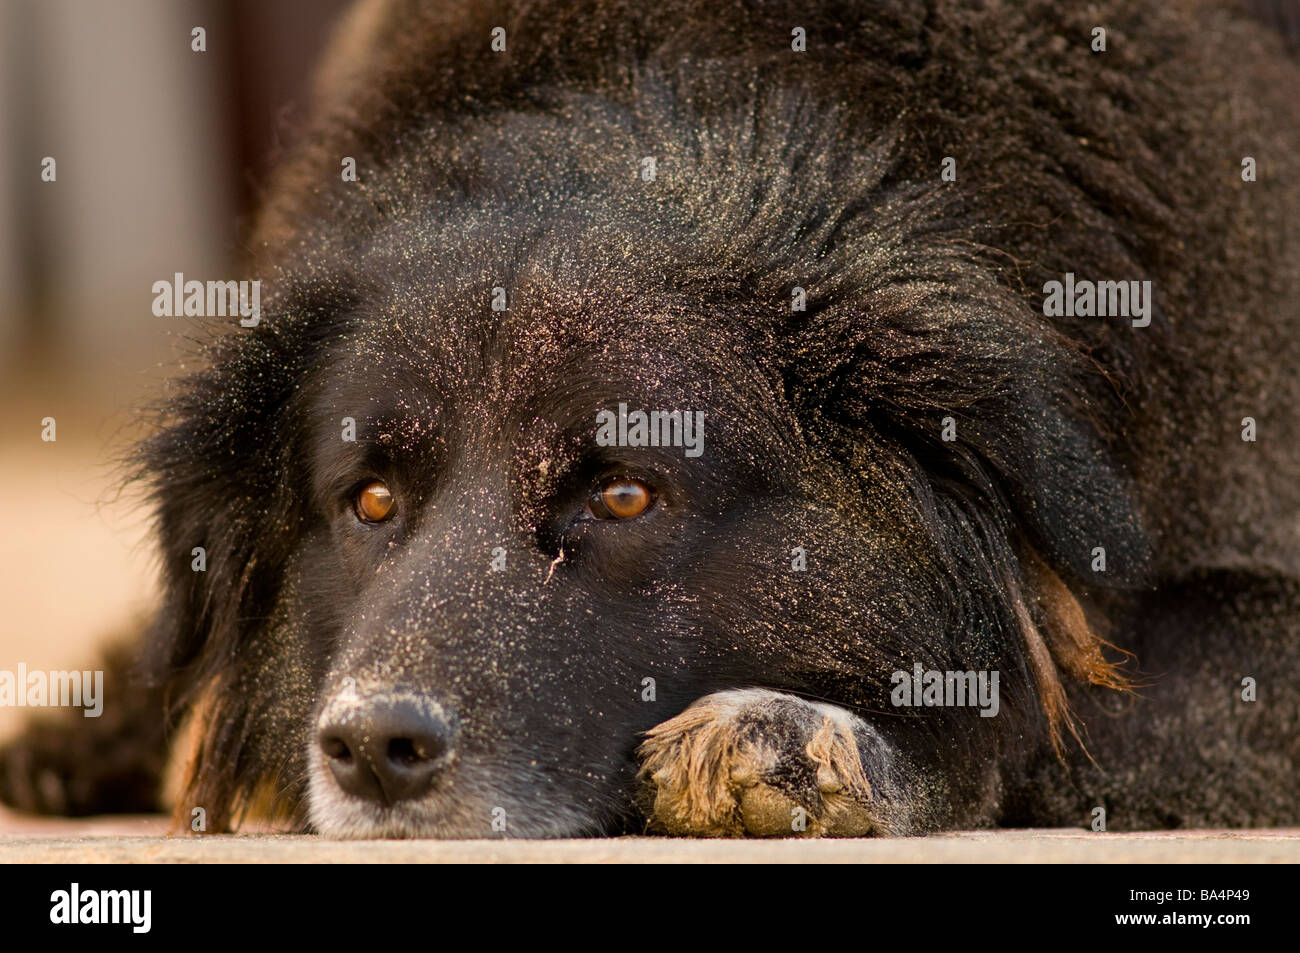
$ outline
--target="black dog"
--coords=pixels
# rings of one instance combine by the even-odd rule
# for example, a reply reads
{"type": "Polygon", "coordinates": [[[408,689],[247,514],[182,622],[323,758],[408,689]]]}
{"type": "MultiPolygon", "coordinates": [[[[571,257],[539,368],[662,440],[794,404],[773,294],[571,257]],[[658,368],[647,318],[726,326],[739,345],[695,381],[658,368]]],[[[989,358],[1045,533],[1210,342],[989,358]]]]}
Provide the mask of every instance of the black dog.
{"type": "Polygon", "coordinates": [[[140,455],[156,504],[168,594],[145,655],[153,681],[94,729],[42,726],[4,753],[3,790],[20,807],[77,812],[153,805],[166,733],[189,724],[180,819],[202,806],[214,830],[258,809],[332,836],[550,836],[657,830],[688,834],[909,833],[966,825],[1107,823],[1112,827],[1297,824],[1300,772],[1300,344],[1300,68],[1288,52],[1283,8],[1195,3],[744,2],[475,2],[366,4],[343,32],[306,145],[276,180],[258,230],[252,276],[266,281],[261,324],[217,335],[140,455]]]}

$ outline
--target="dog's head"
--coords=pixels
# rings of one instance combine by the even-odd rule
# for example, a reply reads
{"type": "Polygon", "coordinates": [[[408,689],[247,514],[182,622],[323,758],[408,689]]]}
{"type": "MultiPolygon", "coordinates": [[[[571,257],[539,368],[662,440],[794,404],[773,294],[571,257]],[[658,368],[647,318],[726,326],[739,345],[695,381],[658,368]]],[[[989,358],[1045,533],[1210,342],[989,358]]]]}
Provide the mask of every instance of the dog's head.
{"type": "Polygon", "coordinates": [[[157,659],[205,714],[186,801],[226,824],[270,781],[297,818],[330,835],[552,835],[616,830],[630,819],[639,736],[711,690],[759,685],[822,698],[895,723],[917,750],[980,744],[998,727],[962,711],[904,720],[889,708],[890,673],[901,668],[1002,670],[1003,716],[1023,736],[1056,737],[1068,720],[1058,672],[1114,684],[1072,591],[1137,581],[1146,555],[1127,477],[1110,451],[1103,423],[1119,402],[1077,346],[1048,325],[971,236],[971,212],[919,183],[900,130],[790,94],[753,98],[741,76],[694,115],[678,79],[651,72],[613,96],[553,91],[529,111],[433,125],[372,152],[358,183],[339,182],[332,151],[308,152],[322,183],[277,212],[261,325],[213,341],[208,364],[169,404],[169,421],[144,450],[159,512],[169,598],[157,659]],[[193,571],[193,548],[205,548],[206,570],[193,571]]]}

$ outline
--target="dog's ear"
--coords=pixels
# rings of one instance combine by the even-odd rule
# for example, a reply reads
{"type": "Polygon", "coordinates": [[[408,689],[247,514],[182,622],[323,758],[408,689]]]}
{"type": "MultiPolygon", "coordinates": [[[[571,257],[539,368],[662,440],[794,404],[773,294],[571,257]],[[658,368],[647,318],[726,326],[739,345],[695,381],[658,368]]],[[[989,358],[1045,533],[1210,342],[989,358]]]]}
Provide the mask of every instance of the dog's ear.
{"type": "Polygon", "coordinates": [[[283,473],[282,416],[294,370],[293,355],[277,345],[279,335],[264,326],[242,335],[226,334],[208,341],[208,363],[175,386],[157,428],[135,451],[136,476],[150,495],[161,563],[166,625],[156,631],[149,659],[157,675],[167,678],[185,674],[190,682],[201,682],[237,650],[243,633],[267,615],[287,550],[295,490],[283,473]]]}
{"type": "Polygon", "coordinates": [[[347,284],[333,278],[331,284],[283,279],[263,294],[263,322],[253,329],[215,330],[197,339],[199,367],[173,384],[151,435],[136,448],[132,462],[134,477],[149,493],[159,545],[168,625],[157,632],[152,660],[159,671],[173,673],[189,668],[198,680],[222,669],[248,632],[260,627],[270,611],[302,525],[302,489],[290,464],[308,427],[292,403],[329,342],[339,339],[359,299],[347,284]]]}
{"type": "Polygon", "coordinates": [[[909,295],[903,285],[877,292],[849,307],[826,309],[808,324],[792,350],[800,356],[788,392],[801,405],[815,407],[814,414],[851,430],[865,427],[896,440],[934,474],[969,483],[1004,502],[1020,530],[1053,569],[1068,579],[1121,588],[1143,587],[1150,557],[1149,543],[1139,517],[1136,487],[1097,423],[1124,414],[1118,397],[1089,394],[1098,372],[1073,344],[1042,323],[1025,319],[1023,305],[976,275],[955,286],[962,273],[954,268],[954,291],[946,297],[923,287],[909,295]]]}
{"type": "Polygon", "coordinates": [[[966,431],[998,472],[999,481],[1011,505],[1015,519],[1037,551],[1055,569],[1086,583],[1119,588],[1139,588],[1146,584],[1151,547],[1137,510],[1137,491],[1133,480],[1114,459],[1112,452],[1092,425],[1072,418],[1049,394],[1023,392],[1020,406],[1009,410],[1005,419],[976,418],[966,431]]]}
{"type": "Polygon", "coordinates": [[[236,824],[267,767],[245,752],[252,719],[248,693],[238,686],[246,665],[256,664],[250,642],[272,613],[289,554],[296,541],[295,483],[285,475],[282,431],[289,377],[295,370],[291,354],[277,348],[275,331],[260,327],[248,335],[224,337],[210,344],[211,363],[179,384],[166,405],[160,428],[137,449],[138,477],[148,489],[153,503],[165,601],[143,659],[162,690],[172,720],[188,719],[192,753],[180,784],[186,793],[178,803],[205,805],[210,830],[229,830],[236,824]]]}

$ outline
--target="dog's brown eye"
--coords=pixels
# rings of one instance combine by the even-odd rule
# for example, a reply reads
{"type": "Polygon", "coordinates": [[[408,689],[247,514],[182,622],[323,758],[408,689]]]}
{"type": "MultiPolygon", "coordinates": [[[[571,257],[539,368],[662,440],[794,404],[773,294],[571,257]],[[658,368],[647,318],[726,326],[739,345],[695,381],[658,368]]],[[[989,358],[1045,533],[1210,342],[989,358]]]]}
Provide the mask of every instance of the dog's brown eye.
{"type": "Polygon", "coordinates": [[[362,521],[374,523],[382,522],[390,516],[394,509],[394,499],[388,487],[380,481],[374,481],[359,489],[355,499],[355,509],[358,516],[362,521]]]}
{"type": "Polygon", "coordinates": [[[643,482],[631,479],[618,479],[605,484],[592,495],[588,507],[593,516],[603,519],[626,519],[637,516],[646,511],[652,500],[652,492],[643,482]]]}

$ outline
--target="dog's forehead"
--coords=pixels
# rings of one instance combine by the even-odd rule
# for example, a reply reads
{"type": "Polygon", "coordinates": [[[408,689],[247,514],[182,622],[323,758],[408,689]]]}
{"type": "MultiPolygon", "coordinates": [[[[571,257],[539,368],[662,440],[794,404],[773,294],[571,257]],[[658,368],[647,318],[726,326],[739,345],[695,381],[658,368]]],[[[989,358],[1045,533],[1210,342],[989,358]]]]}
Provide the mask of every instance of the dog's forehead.
{"type": "Polygon", "coordinates": [[[607,307],[598,300],[580,304],[544,300],[516,302],[511,311],[466,315],[456,302],[431,306],[422,314],[410,309],[362,324],[342,349],[345,360],[366,373],[357,376],[390,393],[434,396],[459,407],[506,412],[540,402],[569,404],[596,401],[602,406],[610,400],[652,400],[706,404],[769,403],[773,396],[760,353],[741,331],[682,304],[636,307],[607,307]]]}
{"type": "MultiPolygon", "coordinates": [[[[797,452],[799,427],[784,400],[780,383],[742,327],[679,302],[658,301],[656,307],[614,309],[547,306],[519,298],[506,313],[469,315],[453,301],[417,309],[410,304],[374,312],[340,343],[333,359],[318,364],[319,391],[310,412],[327,434],[335,433],[334,422],[345,415],[355,419],[358,441],[403,458],[513,459],[514,467],[558,479],[567,463],[598,452],[604,418],[655,420],[656,435],[690,425],[691,453],[731,458],[741,470],[756,447],[768,462],[797,452]]],[[[639,458],[669,456],[658,465],[675,467],[687,462],[685,445],[660,448],[628,451],[639,458]]]]}

